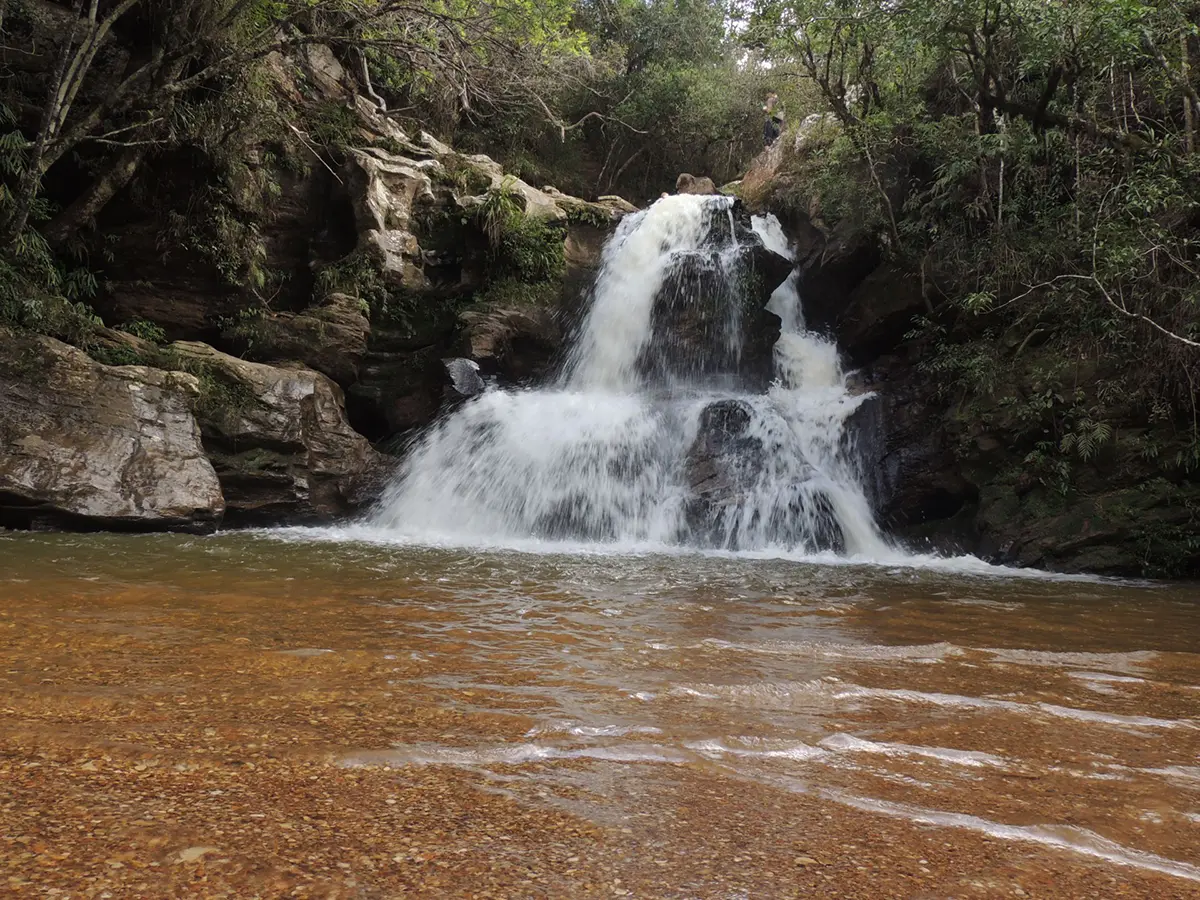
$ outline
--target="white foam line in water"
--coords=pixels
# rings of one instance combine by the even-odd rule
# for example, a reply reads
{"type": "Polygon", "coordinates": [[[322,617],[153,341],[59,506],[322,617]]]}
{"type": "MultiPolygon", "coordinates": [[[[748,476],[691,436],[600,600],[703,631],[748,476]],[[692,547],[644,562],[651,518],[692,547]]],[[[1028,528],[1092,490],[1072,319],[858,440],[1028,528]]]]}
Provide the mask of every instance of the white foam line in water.
{"type": "Polygon", "coordinates": [[[510,552],[544,556],[704,557],[717,559],[791,562],[804,565],[875,568],[971,577],[1028,579],[1043,581],[1103,584],[1134,583],[1097,576],[1048,572],[1043,570],[993,565],[972,556],[943,557],[930,554],[907,555],[899,551],[878,557],[842,556],[832,552],[800,553],[783,548],[739,551],[707,550],[665,543],[624,541],[600,542],[549,541],[533,539],[466,539],[461,535],[435,533],[407,534],[360,523],[351,525],[320,527],[298,526],[267,529],[252,529],[241,532],[281,541],[342,543],[423,549],[510,552]]]}
{"type": "Polygon", "coordinates": [[[1160,777],[1170,781],[1182,781],[1191,783],[1200,783],[1200,767],[1175,765],[1158,767],[1131,767],[1118,764],[1110,764],[1105,767],[1113,771],[1126,772],[1132,772],[1160,777]]]}
{"type": "MultiPolygon", "coordinates": [[[[1159,657],[1156,651],[1107,652],[1043,651],[1014,648],[980,648],[979,652],[990,654],[995,661],[1021,665],[1056,667],[1093,668],[1115,670],[1127,674],[1137,674],[1159,657]]],[[[1099,680],[1106,677],[1110,680],[1118,679],[1099,673],[1090,676],[1099,680]]],[[[1083,676],[1070,673],[1075,677],[1083,676]]]]}
{"type": "Polygon", "coordinates": [[[360,751],[342,756],[340,764],[347,767],[380,766],[391,767],[445,765],[464,767],[494,765],[513,765],[550,760],[569,759],[593,759],[620,762],[640,762],[681,763],[689,761],[695,757],[676,748],[657,745],[645,745],[633,744],[605,747],[564,748],[532,743],[523,743],[484,748],[459,748],[439,746],[412,746],[381,750],[360,751]]]}
{"type": "Polygon", "coordinates": [[[591,726],[568,722],[549,722],[530,729],[525,735],[531,737],[552,734],[567,734],[580,737],[617,737],[635,734],[661,734],[662,730],[656,727],[650,726],[625,725],[613,724],[598,726],[591,726]]]}
{"type": "Polygon", "coordinates": [[[886,742],[875,742],[839,732],[818,742],[820,747],[840,752],[881,754],[888,756],[917,756],[930,758],[941,762],[970,767],[985,767],[1008,768],[1008,762],[1004,758],[984,752],[886,742]]]}
{"type": "Polygon", "coordinates": [[[1157,728],[1195,728],[1196,724],[1191,721],[1107,713],[1061,706],[1042,702],[1027,704],[1004,700],[898,689],[881,689],[853,686],[837,696],[847,698],[860,697],[873,698],[939,706],[984,709],[996,709],[1024,713],[1039,712],[1056,717],[1097,724],[1157,728]]]}
{"type": "Polygon", "coordinates": [[[911,805],[854,796],[828,790],[819,790],[819,795],[859,810],[929,825],[964,829],[1008,841],[1032,843],[1064,850],[1118,864],[1194,881],[1200,881],[1200,866],[1174,860],[1124,846],[1087,829],[1063,825],[1041,825],[1021,826],[998,823],[972,815],[939,811],[911,805]]]}
{"type": "Polygon", "coordinates": [[[917,662],[936,662],[949,657],[962,656],[965,651],[961,648],[946,642],[921,645],[898,645],[894,646],[839,643],[824,641],[769,641],[757,643],[741,643],[712,638],[679,649],[713,649],[732,652],[743,652],[767,655],[818,657],[867,661],[878,660],[905,660],[917,662]]]}
{"type": "Polygon", "coordinates": [[[1197,723],[1191,720],[1158,718],[1110,713],[1066,707],[1042,702],[1030,704],[1007,700],[901,689],[870,688],[841,682],[835,679],[818,679],[806,682],[769,682],[744,685],[720,685],[714,684],[676,685],[668,692],[672,695],[707,700],[722,700],[764,705],[770,708],[787,708],[834,703],[847,700],[878,700],[949,708],[1004,711],[1028,715],[1041,714],[1093,724],[1150,728],[1197,728],[1197,723]]]}
{"type": "Polygon", "coordinates": [[[763,759],[786,759],[805,762],[822,759],[829,755],[827,751],[799,742],[757,740],[752,738],[738,739],[740,745],[732,745],[720,740],[707,740],[687,742],[683,745],[688,749],[708,758],[720,758],[726,756],[763,759]]]}
{"type": "Polygon", "coordinates": [[[1132,676],[1118,675],[1107,673],[1081,671],[1083,672],[1068,672],[1069,676],[1078,680],[1108,683],[1137,684],[1143,684],[1147,683],[1146,679],[1132,676]]]}

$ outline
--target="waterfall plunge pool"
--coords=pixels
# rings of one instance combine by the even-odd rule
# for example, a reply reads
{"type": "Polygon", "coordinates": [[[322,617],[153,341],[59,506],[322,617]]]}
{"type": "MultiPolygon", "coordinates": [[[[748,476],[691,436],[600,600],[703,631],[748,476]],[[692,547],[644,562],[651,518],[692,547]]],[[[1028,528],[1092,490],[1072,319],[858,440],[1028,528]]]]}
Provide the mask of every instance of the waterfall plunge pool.
{"type": "Polygon", "coordinates": [[[0,534],[0,655],[6,872],[34,897],[87,882],[116,896],[176,896],[200,889],[215,895],[424,896],[637,897],[934,896],[1194,896],[1199,887],[1200,805],[1200,606],[1190,586],[1003,576],[906,566],[829,565],[726,553],[541,553],[409,546],[295,530],[194,536],[0,534]]]}

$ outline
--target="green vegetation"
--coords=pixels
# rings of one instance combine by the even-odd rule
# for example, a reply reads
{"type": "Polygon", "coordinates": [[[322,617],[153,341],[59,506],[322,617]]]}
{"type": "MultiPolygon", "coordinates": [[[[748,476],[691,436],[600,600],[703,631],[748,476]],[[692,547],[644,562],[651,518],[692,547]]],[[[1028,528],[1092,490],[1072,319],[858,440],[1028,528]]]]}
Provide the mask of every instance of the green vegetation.
{"type": "Polygon", "coordinates": [[[587,225],[597,228],[603,229],[609,226],[612,220],[608,213],[599,209],[581,204],[569,206],[566,211],[569,223],[587,225]]]}
{"type": "Polygon", "coordinates": [[[154,344],[161,344],[166,342],[166,333],[162,328],[154,323],[144,319],[136,319],[118,326],[119,329],[136,337],[154,344]]]}
{"type": "Polygon", "coordinates": [[[513,280],[530,285],[558,282],[565,273],[564,235],[561,227],[526,214],[524,198],[511,187],[511,176],[505,183],[489,191],[473,212],[472,221],[485,239],[488,249],[489,264],[487,268],[489,282],[513,280]]]}
{"type": "Polygon", "coordinates": [[[365,304],[365,312],[377,314],[389,305],[391,297],[377,262],[363,249],[357,249],[341,259],[322,268],[316,273],[315,296],[321,301],[338,292],[353,297],[365,304]]]}
{"type": "Polygon", "coordinates": [[[506,308],[521,307],[532,307],[549,308],[559,300],[562,292],[561,284],[549,281],[531,283],[515,278],[508,277],[492,281],[476,298],[476,302],[486,305],[506,308]]]}
{"type": "Polygon", "coordinates": [[[746,36],[820,95],[814,109],[835,117],[840,127],[831,141],[790,161],[793,206],[806,210],[815,195],[826,223],[849,220],[877,234],[894,264],[920,278],[932,311],[911,337],[925,345],[923,366],[977,421],[990,417],[1027,442],[1027,463],[1063,489],[1082,466],[1110,456],[1121,431],[1153,423],[1172,453],[1159,452],[1154,463],[1172,478],[1193,470],[1200,458],[1196,387],[1200,382],[1200,166],[1195,131],[1200,111],[1192,58],[1200,50],[1194,5],[1186,3],[1096,2],[1052,5],[1028,0],[919,0],[899,5],[832,0],[768,0],[757,5],[746,36]]]}

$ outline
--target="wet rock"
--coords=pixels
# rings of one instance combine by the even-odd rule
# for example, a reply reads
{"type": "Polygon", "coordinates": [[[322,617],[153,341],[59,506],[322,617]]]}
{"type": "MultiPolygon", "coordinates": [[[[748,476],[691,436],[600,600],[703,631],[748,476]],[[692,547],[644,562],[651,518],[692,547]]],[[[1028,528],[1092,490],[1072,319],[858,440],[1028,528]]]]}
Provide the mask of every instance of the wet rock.
{"type": "Polygon", "coordinates": [[[479,365],[471,360],[460,358],[442,359],[449,382],[446,386],[445,395],[447,401],[453,403],[459,402],[482,393],[486,388],[486,384],[479,373],[479,365]]]}
{"type": "Polygon", "coordinates": [[[925,379],[914,377],[909,360],[890,357],[879,360],[859,376],[861,390],[876,392],[848,419],[847,432],[855,435],[868,496],[883,526],[923,549],[957,552],[974,552],[980,539],[972,518],[980,492],[964,475],[944,430],[944,408],[935,400],[936,388],[925,379]]]}
{"type": "Polygon", "coordinates": [[[243,360],[198,343],[176,343],[167,348],[186,368],[199,374],[201,395],[196,409],[205,445],[224,491],[228,518],[245,522],[284,522],[327,521],[349,513],[369,502],[388,464],[348,422],[341,389],[324,374],[302,367],[275,367],[243,360]]]}
{"type": "Polygon", "coordinates": [[[49,338],[35,338],[5,333],[0,351],[0,523],[19,527],[116,528],[120,529],[210,531],[220,522],[225,506],[217,476],[201,445],[201,433],[191,409],[200,392],[196,376],[139,366],[110,367],[97,363],[80,350],[49,338]]]}
{"type": "Polygon", "coordinates": [[[722,232],[720,225],[730,220],[725,207],[713,205],[714,238],[711,247],[679,255],[664,282],[653,311],[653,335],[639,365],[651,378],[723,381],[761,389],[772,379],[774,346],[780,336],[780,319],[766,307],[772,293],[791,273],[791,262],[766,248],[751,228],[749,217],[740,206],[735,207],[732,237],[726,224],[722,232]],[[736,250],[730,251],[730,241],[736,241],[736,250]]]}
{"type": "Polygon", "coordinates": [[[775,476],[768,473],[778,446],[767,446],[752,427],[756,416],[762,415],[743,400],[731,399],[710,403],[701,411],[696,437],[685,458],[684,475],[691,495],[685,506],[685,522],[691,541],[704,546],[739,549],[747,537],[759,546],[763,539],[788,546],[844,552],[846,542],[829,497],[818,485],[815,471],[805,461],[794,469],[791,482],[774,484],[775,476]]]}
{"type": "Polygon", "coordinates": [[[690,498],[685,509],[685,521],[693,539],[710,546],[724,546],[727,540],[725,519],[741,506],[747,493],[761,475],[765,457],[764,447],[759,439],[747,435],[754,411],[741,400],[724,400],[709,404],[701,413],[697,435],[687,454],[685,462],[685,479],[690,491],[690,498]]]}
{"type": "Polygon", "coordinates": [[[716,186],[712,179],[708,177],[699,177],[684,173],[678,176],[676,184],[676,193],[683,194],[709,195],[718,193],[716,186]]]}
{"type": "MultiPolygon", "coordinates": [[[[849,294],[840,308],[832,316],[828,310],[823,314],[825,322],[836,334],[840,347],[852,364],[860,365],[877,359],[898,347],[913,328],[917,317],[930,312],[919,278],[888,265],[873,269],[849,294]]],[[[809,280],[815,280],[815,273],[809,280]]]]}

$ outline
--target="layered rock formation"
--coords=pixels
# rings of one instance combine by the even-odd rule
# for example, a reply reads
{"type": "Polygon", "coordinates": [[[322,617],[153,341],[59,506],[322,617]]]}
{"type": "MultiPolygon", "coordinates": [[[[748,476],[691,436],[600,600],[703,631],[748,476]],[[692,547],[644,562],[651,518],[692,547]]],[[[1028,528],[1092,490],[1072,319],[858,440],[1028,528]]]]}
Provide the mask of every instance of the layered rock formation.
{"type": "Polygon", "coordinates": [[[165,349],[185,367],[200,374],[201,394],[196,410],[204,445],[224,493],[227,519],[230,523],[327,522],[355,511],[372,498],[391,467],[348,423],[342,391],[330,378],[305,367],[276,367],[240,360],[200,343],[175,343],[165,349]]]}
{"type": "Polygon", "coordinates": [[[218,478],[201,444],[201,430],[191,409],[200,396],[200,384],[195,375],[141,366],[109,367],[91,360],[83,351],[49,338],[37,338],[4,332],[0,344],[0,525],[20,527],[80,527],[140,530],[211,531],[221,520],[226,505],[218,478]]]}

